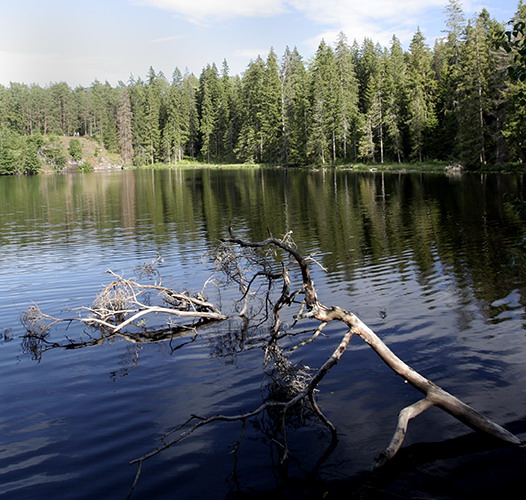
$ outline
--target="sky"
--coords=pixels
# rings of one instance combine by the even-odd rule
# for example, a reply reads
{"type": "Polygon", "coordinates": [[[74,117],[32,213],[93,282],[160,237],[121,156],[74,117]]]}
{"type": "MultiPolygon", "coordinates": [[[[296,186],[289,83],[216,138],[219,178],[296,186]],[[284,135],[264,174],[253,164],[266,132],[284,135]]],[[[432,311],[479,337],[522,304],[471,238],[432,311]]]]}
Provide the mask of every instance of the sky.
{"type": "MultiPolygon", "coordinates": [[[[150,66],[170,79],[175,68],[199,75],[206,65],[214,63],[220,68],[226,58],[231,75],[242,74],[251,60],[260,55],[265,58],[272,47],[280,58],[286,47],[296,47],[306,61],[313,56],[321,39],[333,44],[339,32],[344,32],[350,43],[355,39],[361,43],[366,36],[388,48],[393,35],[397,36],[406,49],[416,30],[420,28],[431,48],[436,38],[444,35],[446,0],[0,0],[0,85],[8,86],[12,82],[45,85],[63,81],[72,86],[88,86],[96,80],[114,85],[147,75],[150,66]]],[[[498,22],[507,22],[516,11],[518,0],[463,0],[462,5],[466,18],[470,19],[485,7],[498,22]]]]}

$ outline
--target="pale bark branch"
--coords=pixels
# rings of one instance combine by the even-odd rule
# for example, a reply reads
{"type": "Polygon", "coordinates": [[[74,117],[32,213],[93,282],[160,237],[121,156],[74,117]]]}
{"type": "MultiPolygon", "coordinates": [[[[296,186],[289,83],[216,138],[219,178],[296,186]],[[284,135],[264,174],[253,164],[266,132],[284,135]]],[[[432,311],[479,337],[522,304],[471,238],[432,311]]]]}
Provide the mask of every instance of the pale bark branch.
{"type": "Polygon", "coordinates": [[[385,464],[389,459],[393,458],[402,445],[407,431],[409,420],[417,416],[424,411],[434,405],[429,399],[425,398],[405,408],[400,411],[396,430],[388,447],[380,454],[375,459],[374,466],[378,467],[385,464]]]}
{"type": "MultiPolygon", "coordinates": [[[[287,242],[271,237],[259,242],[248,242],[235,237],[231,234],[227,241],[245,248],[261,248],[269,246],[278,247],[290,255],[300,267],[305,297],[305,306],[308,313],[302,313],[298,318],[309,318],[318,320],[324,324],[334,321],[342,321],[349,329],[348,335],[357,334],[366,342],[395,373],[402,377],[411,385],[426,395],[425,401],[441,408],[462,422],[474,429],[482,431],[506,442],[514,444],[520,444],[520,440],[514,435],[496,423],[492,421],[421,375],[395,355],[375,333],[353,313],[336,306],[328,307],[319,302],[311,277],[307,260],[291,245],[287,242]]],[[[345,350],[346,346],[341,343],[339,347],[345,350]]],[[[418,409],[424,405],[417,405],[418,409]]],[[[401,433],[397,437],[404,437],[401,433]]],[[[312,383],[317,384],[313,378],[312,383]]]]}

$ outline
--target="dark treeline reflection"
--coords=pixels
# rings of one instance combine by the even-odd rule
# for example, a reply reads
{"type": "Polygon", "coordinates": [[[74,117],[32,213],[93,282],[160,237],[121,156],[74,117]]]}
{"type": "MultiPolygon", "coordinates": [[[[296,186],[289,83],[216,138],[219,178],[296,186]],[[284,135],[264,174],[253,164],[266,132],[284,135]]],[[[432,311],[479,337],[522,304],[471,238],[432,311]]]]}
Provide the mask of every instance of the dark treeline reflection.
{"type": "Polygon", "coordinates": [[[67,242],[78,231],[89,231],[94,245],[101,245],[119,238],[153,237],[158,244],[186,245],[189,241],[204,240],[208,245],[225,235],[230,224],[246,238],[258,239],[292,230],[303,252],[320,251],[319,261],[332,273],[341,273],[351,283],[357,271],[365,265],[390,262],[398,271],[409,262],[417,269],[419,282],[423,285],[438,270],[452,274],[459,288],[469,287],[477,300],[490,304],[516,290],[523,296],[524,285],[526,217],[523,175],[471,174],[454,177],[419,174],[363,174],[331,170],[311,171],[287,169],[181,169],[153,171],[132,171],[81,176],[51,176],[2,178],[0,184],[0,229],[3,244],[30,245],[36,241],[41,245],[54,242],[67,242]]]}

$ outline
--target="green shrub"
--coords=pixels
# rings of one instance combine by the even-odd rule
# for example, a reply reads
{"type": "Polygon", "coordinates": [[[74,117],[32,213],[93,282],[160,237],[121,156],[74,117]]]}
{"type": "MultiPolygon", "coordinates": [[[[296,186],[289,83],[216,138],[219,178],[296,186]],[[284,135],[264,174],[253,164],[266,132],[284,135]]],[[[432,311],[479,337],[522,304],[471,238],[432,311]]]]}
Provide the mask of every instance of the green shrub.
{"type": "Polygon", "coordinates": [[[82,157],[82,146],[79,140],[77,139],[71,139],[69,143],[69,148],[68,150],[71,157],[74,161],[79,161],[82,157]]]}
{"type": "Polygon", "coordinates": [[[93,166],[86,161],[83,161],[77,168],[77,172],[88,173],[86,172],[91,172],[94,170],[93,166]]]}

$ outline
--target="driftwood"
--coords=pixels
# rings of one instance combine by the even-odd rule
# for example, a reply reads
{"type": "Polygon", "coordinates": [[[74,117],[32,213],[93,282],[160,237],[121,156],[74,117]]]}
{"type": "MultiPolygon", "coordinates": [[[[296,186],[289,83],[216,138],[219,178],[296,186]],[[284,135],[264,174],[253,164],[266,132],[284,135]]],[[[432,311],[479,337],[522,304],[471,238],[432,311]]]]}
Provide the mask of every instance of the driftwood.
{"type": "MultiPolygon", "coordinates": [[[[282,239],[271,237],[259,242],[246,241],[229,234],[211,253],[216,269],[230,282],[238,286],[240,294],[237,313],[243,320],[242,330],[254,323],[256,328],[271,320],[271,326],[260,345],[264,347],[266,363],[273,366],[272,381],[278,388],[257,409],[236,415],[192,416],[166,436],[162,445],[131,462],[138,467],[130,496],[136,486],[144,461],[186,438],[203,426],[216,422],[245,422],[266,412],[277,416],[280,423],[282,460],[287,459],[286,416],[299,407],[317,416],[330,432],[332,447],[337,440],[337,430],[316,402],[316,388],[345,352],[353,336],[357,336],[367,343],[396,374],[424,394],[424,398],[401,410],[393,437],[388,447],[376,457],[373,467],[381,466],[394,456],[403,444],[409,420],[433,406],[439,407],[470,427],[510,444],[521,444],[517,437],[421,375],[396,356],[373,331],[353,313],[338,306],[326,306],[320,302],[311,276],[311,264],[319,265],[313,255],[301,256],[288,232],[282,239]],[[294,325],[305,319],[319,321],[319,326],[307,338],[288,350],[293,351],[315,341],[327,324],[337,321],[345,326],[341,339],[331,356],[313,374],[292,364],[280,344],[282,339],[291,335],[283,326],[281,315],[283,308],[298,305],[294,325]],[[299,270],[296,289],[292,289],[291,269],[299,270]],[[276,283],[281,286],[279,293],[274,292],[276,283]]],[[[112,336],[135,342],[155,342],[173,338],[208,322],[224,320],[228,317],[215,305],[207,300],[203,293],[177,292],[157,282],[151,285],[142,284],[109,271],[114,279],[98,296],[91,307],[78,308],[76,317],[56,318],[43,313],[35,304],[21,316],[27,331],[26,340],[30,351],[41,352],[47,347],[76,348],[100,343],[112,336]],[[59,324],[79,322],[100,333],[100,337],[58,343],[49,339],[50,330],[59,324]],[[175,324],[170,319],[161,326],[146,324],[145,318],[178,318],[175,324]]],[[[157,273],[152,266],[143,268],[150,275],[157,273]]]]}
{"type": "Polygon", "coordinates": [[[207,301],[203,291],[195,294],[186,291],[178,292],[159,283],[151,284],[142,284],[132,279],[127,279],[109,270],[108,273],[115,279],[97,295],[91,307],[82,307],[71,310],[75,315],[59,318],[44,313],[37,304],[28,307],[21,316],[21,321],[26,330],[23,342],[24,347],[36,360],[47,350],[56,348],[74,349],[102,344],[109,338],[117,338],[133,343],[160,342],[185,334],[212,321],[217,321],[226,319],[217,306],[207,301]],[[80,323],[89,328],[88,338],[74,339],[67,337],[62,341],[51,340],[50,333],[53,328],[63,324],[80,323]],[[147,317],[153,317],[158,320],[149,325],[146,321],[147,317]]]}
{"type": "Polygon", "coordinates": [[[426,396],[422,399],[400,411],[397,427],[389,446],[375,458],[373,467],[379,467],[394,456],[402,445],[407,429],[408,421],[432,406],[438,406],[473,429],[484,432],[498,439],[511,444],[520,444],[520,440],[514,435],[461,401],[415,371],[394,354],[373,331],[354,314],[337,306],[326,306],[319,301],[311,276],[310,263],[317,263],[313,255],[305,257],[298,252],[289,234],[282,239],[271,237],[259,242],[251,242],[235,237],[230,232],[230,237],[224,240],[215,252],[217,268],[238,284],[241,294],[241,316],[246,317],[249,308],[247,301],[255,282],[260,278],[267,282],[264,304],[271,304],[273,321],[270,337],[266,346],[266,354],[269,359],[277,352],[277,357],[283,364],[283,355],[277,343],[288,334],[282,331],[280,313],[283,307],[298,303],[296,297],[303,296],[299,312],[295,317],[296,322],[306,319],[315,319],[321,323],[310,337],[291,349],[297,349],[315,340],[329,322],[338,321],[345,325],[345,331],[340,342],[330,357],[310,378],[299,384],[284,401],[269,399],[253,411],[235,415],[218,415],[206,417],[195,415],[171,432],[180,431],[179,435],[171,439],[166,439],[162,445],[130,463],[139,465],[131,493],[137,483],[143,461],[186,438],[202,426],[215,422],[246,421],[267,411],[281,410],[283,440],[281,444],[283,451],[282,459],[286,458],[288,452],[285,428],[285,414],[293,407],[301,403],[308,405],[330,431],[333,442],[337,437],[336,428],[318,406],[315,396],[316,387],[333,366],[340,360],[352,337],[356,335],[366,342],[394,372],[426,396]],[[297,267],[301,276],[301,286],[291,292],[291,281],[289,268],[292,264],[297,267]],[[272,301],[268,298],[274,281],[281,281],[281,292],[276,300],[272,301]]]}

